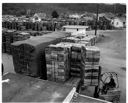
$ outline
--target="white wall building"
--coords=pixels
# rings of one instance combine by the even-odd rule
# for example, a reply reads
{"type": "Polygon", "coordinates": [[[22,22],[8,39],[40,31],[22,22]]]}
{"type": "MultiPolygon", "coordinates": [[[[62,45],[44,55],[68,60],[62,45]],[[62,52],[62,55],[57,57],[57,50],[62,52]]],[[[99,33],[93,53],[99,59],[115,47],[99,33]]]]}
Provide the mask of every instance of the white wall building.
{"type": "Polygon", "coordinates": [[[114,18],[111,22],[112,25],[116,28],[122,28],[126,26],[126,22],[125,18],[114,18]]]}
{"type": "Polygon", "coordinates": [[[79,33],[77,32],[81,33],[85,33],[84,34],[86,33],[86,28],[87,30],[88,26],[84,26],[74,25],[67,25],[62,27],[63,31],[70,32],[74,34],[75,32],[79,33]]]}
{"type": "Polygon", "coordinates": [[[32,20],[34,22],[39,21],[39,22],[46,18],[46,14],[44,13],[35,13],[32,20]]]}

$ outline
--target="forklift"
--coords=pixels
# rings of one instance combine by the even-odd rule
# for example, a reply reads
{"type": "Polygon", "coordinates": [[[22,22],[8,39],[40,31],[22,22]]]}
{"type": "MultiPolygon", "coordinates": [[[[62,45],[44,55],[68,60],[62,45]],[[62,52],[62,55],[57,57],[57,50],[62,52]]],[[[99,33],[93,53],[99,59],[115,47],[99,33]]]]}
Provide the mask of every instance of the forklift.
{"type": "Polygon", "coordinates": [[[120,101],[120,96],[121,92],[119,88],[118,75],[114,72],[106,72],[102,74],[101,74],[99,78],[99,82],[97,86],[95,86],[94,97],[95,98],[97,98],[112,102],[113,103],[119,103],[120,101]]]}

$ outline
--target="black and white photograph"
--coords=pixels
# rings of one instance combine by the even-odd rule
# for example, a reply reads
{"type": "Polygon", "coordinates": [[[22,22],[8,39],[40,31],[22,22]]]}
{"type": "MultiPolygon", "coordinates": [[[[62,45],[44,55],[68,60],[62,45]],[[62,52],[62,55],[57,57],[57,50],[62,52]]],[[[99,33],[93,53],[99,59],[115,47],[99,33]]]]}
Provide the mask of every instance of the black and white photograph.
{"type": "Polygon", "coordinates": [[[27,103],[28,102],[39,103],[37,102],[46,103],[126,103],[126,30],[127,26],[126,21],[126,11],[127,3],[86,3],[86,1],[82,3],[72,3],[65,2],[63,3],[59,2],[55,3],[45,3],[41,2],[35,3],[21,3],[14,1],[16,2],[1,3],[2,7],[1,20],[1,67],[2,102],[10,102],[14,103],[21,102],[27,103]]]}

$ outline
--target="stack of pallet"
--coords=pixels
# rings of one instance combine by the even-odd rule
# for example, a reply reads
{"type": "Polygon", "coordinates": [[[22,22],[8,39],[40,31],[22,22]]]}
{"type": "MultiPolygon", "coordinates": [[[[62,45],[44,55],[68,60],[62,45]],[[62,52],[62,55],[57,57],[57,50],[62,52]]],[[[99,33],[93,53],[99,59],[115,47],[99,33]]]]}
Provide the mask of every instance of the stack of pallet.
{"type": "Polygon", "coordinates": [[[12,30],[3,30],[2,33],[2,41],[3,45],[2,43],[3,52],[6,53],[11,54],[11,43],[15,42],[16,41],[26,40],[26,39],[30,38],[30,34],[25,32],[21,32],[12,30]]]}
{"type": "Polygon", "coordinates": [[[13,42],[18,41],[25,40],[30,38],[30,34],[26,32],[20,32],[18,31],[14,33],[13,38],[13,42]]]}
{"type": "Polygon", "coordinates": [[[75,37],[66,37],[68,38],[64,38],[63,37],[62,42],[68,42],[73,43],[77,43],[81,40],[75,37]]]}
{"type": "Polygon", "coordinates": [[[63,39],[62,42],[66,42],[75,43],[85,44],[85,46],[91,46],[95,44],[94,38],[93,37],[83,36],[71,36],[73,37],[68,37],[63,39]]]}
{"type": "Polygon", "coordinates": [[[83,60],[82,53],[85,53],[85,50],[83,50],[83,46],[86,46],[84,44],[80,44],[74,43],[71,48],[71,66],[70,75],[72,76],[84,78],[83,77],[84,63],[83,64],[84,61],[83,60]]]}
{"type": "Polygon", "coordinates": [[[90,46],[94,46],[95,45],[96,37],[97,36],[90,35],[88,36],[87,36],[81,39],[81,41],[84,41],[90,43],[90,46]]]}
{"type": "Polygon", "coordinates": [[[86,54],[82,56],[84,57],[82,58],[86,58],[84,60],[85,67],[84,80],[84,86],[91,85],[98,85],[99,71],[100,73],[99,67],[100,53],[100,51],[98,47],[92,46],[87,46],[86,49],[86,54]]]}
{"type": "Polygon", "coordinates": [[[62,81],[62,82],[67,80],[69,78],[70,64],[70,60],[69,56],[70,52],[70,48],[69,46],[62,43],[58,43],[60,44],[53,45],[49,45],[45,50],[46,58],[47,74],[47,79],[53,81],[59,82],[62,81]]]}
{"type": "Polygon", "coordinates": [[[88,46],[92,46],[95,45],[96,40],[96,36],[92,35],[85,35],[79,34],[81,35],[76,35],[73,37],[80,39],[80,42],[83,43],[85,42],[86,45],[88,42],[88,46]]]}
{"type": "Polygon", "coordinates": [[[17,73],[21,73],[25,75],[31,75],[29,76],[39,77],[43,79],[47,79],[46,70],[46,64],[45,53],[45,49],[48,45],[52,44],[56,44],[60,42],[62,40],[60,39],[67,36],[67,34],[65,33],[60,32],[56,32],[54,33],[50,33],[45,36],[43,35],[44,36],[39,36],[35,37],[25,40],[12,43],[13,52],[12,53],[14,65],[14,68],[17,73]]]}
{"type": "Polygon", "coordinates": [[[13,43],[13,35],[15,31],[11,30],[6,30],[8,31],[4,32],[4,34],[2,34],[4,38],[5,36],[5,41],[6,49],[6,53],[11,54],[11,43],[13,43]]]}

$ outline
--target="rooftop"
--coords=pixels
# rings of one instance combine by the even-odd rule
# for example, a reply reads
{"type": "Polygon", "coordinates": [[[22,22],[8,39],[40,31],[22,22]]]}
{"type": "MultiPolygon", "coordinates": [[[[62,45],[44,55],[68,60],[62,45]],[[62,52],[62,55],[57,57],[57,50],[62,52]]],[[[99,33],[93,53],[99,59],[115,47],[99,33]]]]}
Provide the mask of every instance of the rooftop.
{"type": "Polygon", "coordinates": [[[67,26],[63,26],[63,28],[68,28],[79,29],[80,28],[81,29],[85,29],[89,27],[90,26],[85,26],[73,25],[65,25],[67,26]]]}

